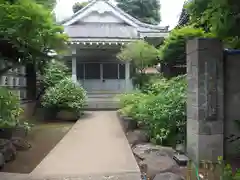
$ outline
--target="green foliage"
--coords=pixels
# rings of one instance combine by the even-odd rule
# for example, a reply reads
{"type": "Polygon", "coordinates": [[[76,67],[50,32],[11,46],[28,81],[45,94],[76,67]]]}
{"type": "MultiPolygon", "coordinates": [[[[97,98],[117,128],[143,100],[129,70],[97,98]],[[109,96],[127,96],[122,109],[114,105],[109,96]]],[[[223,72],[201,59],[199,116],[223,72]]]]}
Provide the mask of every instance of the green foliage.
{"type": "Polygon", "coordinates": [[[135,92],[123,94],[118,96],[118,97],[120,104],[120,108],[122,108],[118,111],[123,115],[131,117],[134,119],[136,118],[137,110],[137,106],[141,101],[147,97],[148,97],[148,95],[140,92],[141,91],[133,91],[135,92]]]}
{"type": "Polygon", "coordinates": [[[87,5],[88,5],[89,2],[77,2],[73,5],[72,9],[74,13],[78,12],[80,10],[87,5]]]}
{"type": "Polygon", "coordinates": [[[178,76],[180,77],[173,78],[169,80],[163,78],[159,80],[150,86],[148,90],[148,94],[145,94],[137,92],[130,94],[121,96],[120,101],[123,108],[119,111],[125,114],[123,115],[129,116],[138,121],[142,124],[144,124],[150,136],[155,143],[161,143],[159,144],[168,143],[174,143],[176,135],[185,135],[186,111],[186,81],[185,76],[178,76]]]}
{"type": "Polygon", "coordinates": [[[42,79],[42,84],[43,84],[45,88],[52,87],[58,83],[67,76],[69,75],[69,70],[67,66],[62,62],[60,61],[58,61],[54,60],[56,61],[51,61],[51,62],[47,64],[46,68],[44,69],[44,73],[42,79]]]}
{"type": "Polygon", "coordinates": [[[127,44],[124,48],[122,48],[120,53],[117,54],[117,58],[123,61],[131,61],[136,68],[140,71],[143,72],[145,68],[155,64],[159,53],[157,49],[153,46],[144,41],[140,40],[127,44]]]}
{"type": "Polygon", "coordinates": [[[240,20],[240,1],[236,0],[230,0],[232,1],[226,0],[192,0],[194,1],[190,1],[186,4],[186,8],[190,16],[190,23],[195,25],[195,27],[203,27],[206,31],[216,35],[216,37],[217,37],[225,41],[230,47],[235,48],[239,48],[240,46],[240,42],[239,40],[240,34],[239,30],[240,26],[239,24],[240,20]]]}
{"type": "Polygon", "coordinates": [[[56,3],[56,0],[34,0],[37,2],[35,3],[41,4],[45,7],[51,10],[55,7],[56,3]]]}
{"type": "Polygon", "coordinates": [[[83,108],[85,104],[86,94],[85,90],[82,88],[80,84],[74,83],[70,77],[66,77],[54,86],[47,89],[44,95],[43,94],[42,103],[43,107],[50,109],[65,110],[70,110],[75,112],[79,112],[83,108]]]}
{"type": "Polygon", "coordinates": [[[150,85],[154,82],[162,78],[162,75],[160,73],[158,74],[153,73],[155,74],[146,73],[148,74],[142,73],[141,74],[137,73],[132,77],[132,80],[134,87],[138,87],[142,92],[147,92],[150,85]]]}
{"type": "Polygon", "coordinates": [[[163,143],[163,140],[171,141],[168,139],[176,135],[176,132],[183,134],[184,132],[186,120],[186,82],[184,77],[178,77],[170,80],[163,79],[158,82],[156,86],[154,83],[151,94],[158,94],[155,96],[148,96],[151,97],[139,104],[137,118],[144,121],[149,130],[150,135],[156,143],[163,143]]]}
{"type": "Polygon", "coordinates": [[[166,64],[173,65],[177,65],[186,64],[186,57],[185,53],[186,49],[186,41],[190,39],[192,39],[196,37],[210,37],[210,34],[205,34],[205,32],[201,29],[197,28],[199,29],[189,26],[187,26],[180,29],[175,29],[170,32],[169,37],[165,39],[163,44],[160,48],[160,58],[161,62],[166,64]]]}
{"type": "Polygon", "coordinates": [[[20,106],[20,101],[16,94],[10,91],[5,88],[0,88],[0,128],[9,128],[17,126],[19,122],[20,115],[22,112],[23,111],[21,107],[20,106]]]}
{"type": "Polygon", "coordinates": [[[240,169],[236,169],[236,172],[234,173],[232,168],[230,164],[228,164],[224,163],[223,158],[221,157],[218,158],[218,163],[219,163],[221,170],[220,168],[221,173],[220,178],[223,180],[239,180],[240,178],[240,169]]]}
{"type": "Polygon", "coordinates": [[[0,28],[0,44],[7,50],[1,49],[1,56],[5,59],[7,59],[3,62],[7,65],[15,65],[20,63],[22,64],[33,63],[33,62],[37,64],[50,59],[48,53],[53,50],[57,52],[57,53],[61,53],[66,47],[67,36],[63,32],[63,28],[56,23],[50,10],[41,4],[37,4],[34,0],[16,0],[11,5],[8,1],[0,0],[0,17],[1,21],[0,28]],[[22,60],[19,62],[19,58],[22,60]]]}
{"type": "Polygon", "coordinates": [[[141,21],[145,23],[152,24],[159,24],[161,19],[160,16],[160,4],[158,0],[130,0],[132,1],[126,0],[117,0],[118,6],[120,8],[127,13],[131,15],[141,21]]]}

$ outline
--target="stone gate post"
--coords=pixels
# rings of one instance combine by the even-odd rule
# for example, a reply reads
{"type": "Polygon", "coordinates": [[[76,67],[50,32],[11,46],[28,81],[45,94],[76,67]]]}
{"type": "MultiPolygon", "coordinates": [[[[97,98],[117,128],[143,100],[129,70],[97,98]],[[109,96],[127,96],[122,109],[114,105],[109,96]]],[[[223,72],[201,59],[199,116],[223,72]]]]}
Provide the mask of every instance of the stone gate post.
{"type": "Polygon", "coordinates": [[[223,108],[223,49],[221,41],[216,39],[209,39],[201,38],[203,39],[196,38],[198,39],[189,40],[186,45],[187,63],[187,79],[188,83],[187,102],[187,151],[189,158],[198,163],[200,160],[207,160],[216,161],[219,156],[223,156],[223,121],[224,117],[223,108]]]}

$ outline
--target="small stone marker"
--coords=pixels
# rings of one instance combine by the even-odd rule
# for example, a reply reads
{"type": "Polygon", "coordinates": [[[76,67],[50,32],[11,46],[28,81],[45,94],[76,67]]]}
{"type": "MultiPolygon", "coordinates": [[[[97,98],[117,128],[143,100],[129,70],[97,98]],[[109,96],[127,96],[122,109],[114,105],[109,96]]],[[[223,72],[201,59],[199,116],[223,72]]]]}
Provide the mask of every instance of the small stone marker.
{"type": "Polygon", "coordinates": [[[189,159],[186,155],[182,154],[175,154],[173,157],[173,158],[177,163],[179,166],[187,166],[187,164],[189,160],[189,159]]]}

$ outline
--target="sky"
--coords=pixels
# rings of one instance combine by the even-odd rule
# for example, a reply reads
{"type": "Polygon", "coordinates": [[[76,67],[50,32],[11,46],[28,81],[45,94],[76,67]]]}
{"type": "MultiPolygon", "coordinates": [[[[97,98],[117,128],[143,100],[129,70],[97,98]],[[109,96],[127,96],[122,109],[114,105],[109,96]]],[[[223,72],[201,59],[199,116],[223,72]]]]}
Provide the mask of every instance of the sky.
{"type": "MultiPolygon", "coordinates": [[[[161,16],[162,20],[160,24],[162,26],[170,26],[170,29],[174,28],[177,24],[182,8],[185,0],[160,0],[161,6],[161,16]]],[[[62,20],[66,18],[71,16],[73,14],[72,9],[73,4],[76,2],[82,2],[87,0],[57,0],[58,2],[56,6],[55,13],[56,11],[57,20],[62,20]]]]}

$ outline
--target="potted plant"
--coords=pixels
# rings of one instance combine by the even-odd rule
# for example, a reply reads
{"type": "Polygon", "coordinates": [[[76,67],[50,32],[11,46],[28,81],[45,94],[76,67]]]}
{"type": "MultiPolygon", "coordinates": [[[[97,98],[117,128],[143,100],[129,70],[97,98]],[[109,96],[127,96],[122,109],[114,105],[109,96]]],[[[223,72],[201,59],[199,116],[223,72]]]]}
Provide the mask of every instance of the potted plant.
{"type": "Polygon", "coordinates": [[[20,106],[20,101],[16,94],[5,88],[0,88],[0,138],[6,139],[10,139],[12,137],[12,133],[19,123],[20,116],[23,110],[22,109],[20,106]]]}
{"type": "Polygon", "coordinates": [[[81,85],[72,81],[71,77],[66,77],[54,86],[47,89],[42,99],[42,106],[50,112],[50,109],[55,116],[55,118],[65,120],[74,120],[78,119],[82,109],[85,105],[86,94],[85,90],[81,87],[81,85]]]}

